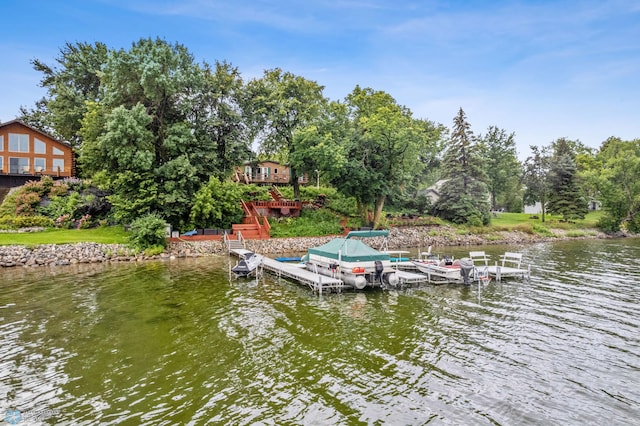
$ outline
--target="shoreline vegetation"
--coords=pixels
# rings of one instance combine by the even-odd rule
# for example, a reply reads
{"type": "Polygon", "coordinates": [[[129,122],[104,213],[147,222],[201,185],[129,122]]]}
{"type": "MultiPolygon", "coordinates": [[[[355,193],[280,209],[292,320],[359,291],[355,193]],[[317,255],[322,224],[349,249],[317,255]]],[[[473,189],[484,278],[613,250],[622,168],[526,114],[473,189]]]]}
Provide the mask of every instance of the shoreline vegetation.
{"type": "MultiPolygon", "coordinates": [[[[131,262],[153,260],[172,260],[182,258],[226,255],[228,252],[222,241],[211,240],[199,241],[171,241],[163,253],[148,256],[124,244],[89,242],[81,242],[66,244],[0,245],[0,267],[15,267],[60,266],[82,263],[123,262],[131,262]]],[[[387,249],[392,250],[412,248],[426,249],[429,245],[436,249],[440,247],[494,245],[522,245],[542,242],[572,240],[636,237],[636,235],[621,232],[613,234],[608,234],[591,228],[566,230],[551,228],[548,234],[543,235],[515,230],[494,231],[486,234],[466,231],[447,225],[392,227],[387,242],[387,249]]],[[[324,236],[320,237],[298,237],[274,238],[263,240],[246,240],[246,249],[265,255],[276,255],[306,252],[308,248],[323,244],[337,236],[324,236]]],[[[375,248],[383,247],[384,237],[366,238],[366,243],[375,248]]]]}

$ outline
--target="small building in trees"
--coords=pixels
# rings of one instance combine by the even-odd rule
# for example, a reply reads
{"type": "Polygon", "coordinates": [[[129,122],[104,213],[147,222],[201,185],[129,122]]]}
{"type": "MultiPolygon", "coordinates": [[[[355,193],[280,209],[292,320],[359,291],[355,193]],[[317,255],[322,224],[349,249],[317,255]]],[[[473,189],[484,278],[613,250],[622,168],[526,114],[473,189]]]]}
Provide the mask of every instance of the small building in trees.
{"type": "MultiPolygon", "coordinates": [[[[249,184],[285,185],[290,184],[290,169],[287,165],[271,160],[256,162],[246,162],[241,166],[235,168],[234,173],[234,180],[238,182],[249,184]]],[[[305,175],[299,178],[299,183],[304,184],[308,183],[308,177],[305,175]]]]}
{"type": "Polygon", "coordinates": [[[57,139],[19,120],[0,123],[0,187],[6,187],[19,186],[28,180],[45,175],[53,177],[73,177],[75,173],[75,165],[72,147],[68,144],[57,139]]]}
{"type": "Polygon", "coordinates": [[[527,214],[541,214],[542,212],[542,206],[541,202],[538,201],[531,205],[525,205],[524,208],[524,213],[527,214]]]}
{"type": "Polygon", "coordinates": [[[425,189],[418,192],[418,195],[423,195],[430,199],[431,204],[435,204],[439,200],[440,196],[440,191],[444,183],[448,181],[448,179],[443,179],[436,182],[436,183],[429,187],[425,189]]]}

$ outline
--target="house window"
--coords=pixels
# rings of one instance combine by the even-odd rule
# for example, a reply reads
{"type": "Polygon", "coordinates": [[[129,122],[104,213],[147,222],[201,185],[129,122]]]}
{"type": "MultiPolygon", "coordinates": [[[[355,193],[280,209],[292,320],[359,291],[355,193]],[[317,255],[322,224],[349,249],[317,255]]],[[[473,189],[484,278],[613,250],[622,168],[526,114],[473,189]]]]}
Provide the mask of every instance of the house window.
{"type": "Polygon", "coordinates": [[[9,133],[9,151],[14,152],[29,152],[29,134],[17,134],[9,133]]]}
{"type": "Polygon", "coordinates": [[[34,153],[41,154],[45,154],[46,152],[46,143],[36,138],[34,140],[34,153]]]}
{"type": "Polygon", "coordinates": [[[54,173],[55,172],[64,172],[64,159],[53,159],[53,164],[52,164],[54,173]]]}
{"type": "Polygon", "coordinates": [[[3,156],[0,156],[0,173],[4,173],[3,156]]]}
{"type": "Polygon", "coordinates": [[[9,157],[9,173],[18,174],[29,174],[30,170],[29,159],[27,158],[19,158],[9,157]]]}
{"type": "Polygon", "coordinates": [[[264,180],[268,180],[270,175],[270,168],[268,167],[261,167],[260,169],[261,179],[264,180]]]}
{"type": "Polygon", "coordinates": [[[64,155],[64,151],[60,149],[59,149],[54,146],[53,149],[53,155],[64,155]]]}
{"type": "Polygon", "coordinates": [[[37,173],[41,173],[45,171],[46,169],[46,159],[44,158],[35,158],[34,161],[34,172],[37,173]]]}
{"type": "Polygon", "coordinates": [[[0,136],[0,151],[1,153],[4,149],[4,136],[0,136]]]}

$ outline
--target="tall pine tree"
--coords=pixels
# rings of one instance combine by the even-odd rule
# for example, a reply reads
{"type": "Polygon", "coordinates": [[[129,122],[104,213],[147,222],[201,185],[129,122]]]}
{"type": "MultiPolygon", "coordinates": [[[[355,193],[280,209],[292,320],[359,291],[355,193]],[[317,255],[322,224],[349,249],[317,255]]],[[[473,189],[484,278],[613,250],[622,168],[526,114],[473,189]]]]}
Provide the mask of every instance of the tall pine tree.
{"type": "Polygon", "coordinates": [[[443,177],[445,181],[442,187],[439,198],[434,207],[436,214],[446,220],[456,223],[466,223],[472,225],[488,224],[490,220],[490,200],[483,170],[481,158],[478,152],[475,138],[466,119],[464,111],[460,108],[458,114],[454,119],[454,124],[450,141],[443,160],[443,177]]]}
{"type": "Polygon", "coordinates": [[[588,211],[588,202],[579,184],[576,165],[575,154],[571,146],[571,142],[561,137],[554,144],[554,152],[551,162],[549,177],[549,183],[550,191],[547,203],[547,211],[553,214],[562,215],[563,219],[567,221],[579,219],[583,219],[586,215],[588,211]]]}

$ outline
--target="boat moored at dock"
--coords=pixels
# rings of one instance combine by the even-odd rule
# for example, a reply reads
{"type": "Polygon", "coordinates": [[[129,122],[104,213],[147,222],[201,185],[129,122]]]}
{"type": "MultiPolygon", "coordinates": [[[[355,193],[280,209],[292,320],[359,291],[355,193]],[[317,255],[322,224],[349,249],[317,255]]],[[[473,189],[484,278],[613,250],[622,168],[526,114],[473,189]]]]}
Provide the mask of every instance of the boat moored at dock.
{"type": "Polygon", "coordinates": [[[360,290],[369,287],[376,287],[397,286],[401,280],[393,267],[389,253],[379,251],[352,237],[388,237],[388,231],[352,231],[344,238],[336,238],[323,245],[309,249],[303,260],[310,271],[330,277],[341,279],[346,285],[360,290]]]}

